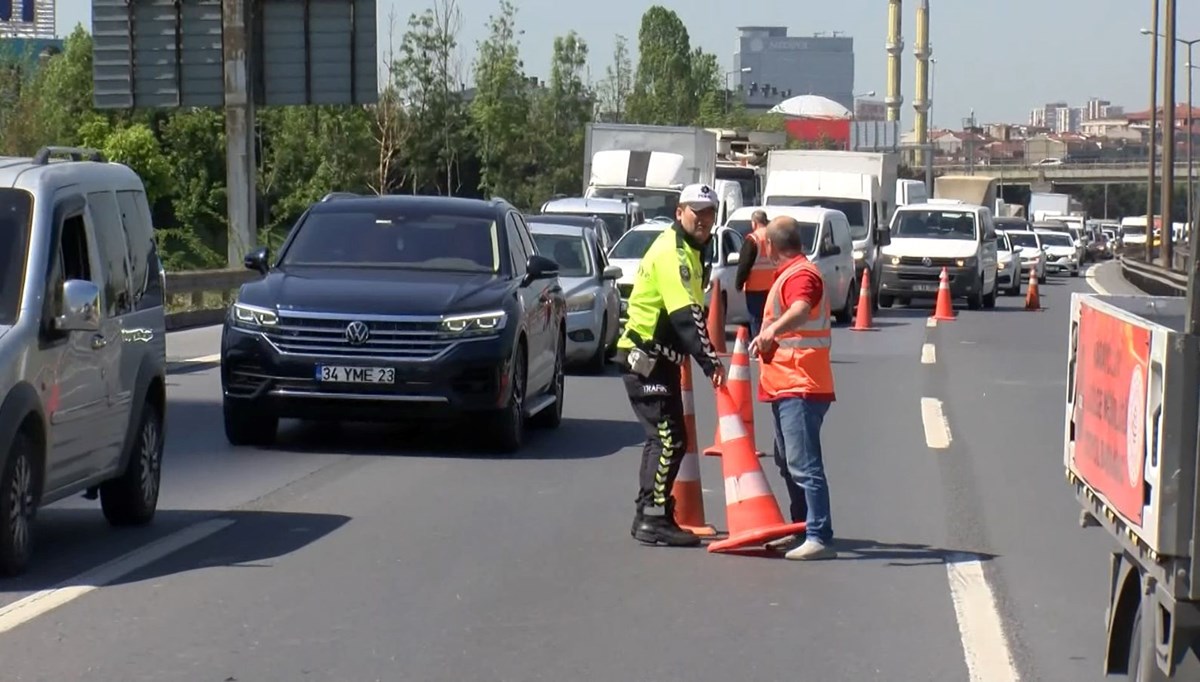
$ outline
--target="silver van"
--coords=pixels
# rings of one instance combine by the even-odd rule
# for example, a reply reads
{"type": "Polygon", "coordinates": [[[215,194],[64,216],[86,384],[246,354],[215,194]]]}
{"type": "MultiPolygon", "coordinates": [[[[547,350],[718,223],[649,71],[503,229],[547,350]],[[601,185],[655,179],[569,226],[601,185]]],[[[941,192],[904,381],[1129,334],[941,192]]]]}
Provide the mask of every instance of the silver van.
{"type": "Polygon", "coordinates": [[[164,295],[165,275],[155,247],[151,215],[142,180],[126,166],[108,162],[94,150],[46,147],[31,158],[0,157],[0,519],[0,574],[13,575],[24,571],[31,556],[34,519],[38,508],[78,493],[99,501],[105,517],[113,525],[133,525],[151,522],[157,507],[164,432],[166,359],[164,295]]]}

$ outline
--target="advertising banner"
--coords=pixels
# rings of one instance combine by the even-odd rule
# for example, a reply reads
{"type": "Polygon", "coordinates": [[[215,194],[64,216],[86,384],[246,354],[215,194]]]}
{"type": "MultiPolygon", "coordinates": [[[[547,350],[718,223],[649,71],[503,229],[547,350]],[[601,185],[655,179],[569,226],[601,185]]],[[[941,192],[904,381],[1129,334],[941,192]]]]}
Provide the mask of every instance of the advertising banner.
{"type": "Polygon", "coordinates": [[[1076,428],[1074,462],[1078,475],[1109,502],[1124,517],[1140,526],[1142,522],[1144,493],[1144,465],[1146,454],[1146,393],[1151,331],[1084,304],[1080,309],[1074,405],[1076,428]]]}

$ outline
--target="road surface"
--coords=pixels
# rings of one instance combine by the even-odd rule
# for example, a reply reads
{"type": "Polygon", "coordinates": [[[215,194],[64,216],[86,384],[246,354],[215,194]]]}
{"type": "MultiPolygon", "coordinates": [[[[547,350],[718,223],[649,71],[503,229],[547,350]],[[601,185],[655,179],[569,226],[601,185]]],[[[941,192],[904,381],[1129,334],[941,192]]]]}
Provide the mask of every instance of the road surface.
{"type": "MultiPolygon", "coordinates": [[[[385,427],[288,425],[274,449],[229,448],[222,435],[214,328],[171,335],[168,439],[160,514],[152,528],[110,530],[93,503],[77,498],[43,510],[36,559],[28,576],[0,584],[0,658],[5,682],[83,680],[231,682],[312,680],[361,681],[701,680],[944,681],[1091,681],[1100,678],[1109,542],[1100,531],[1082,531],[1062,466],[1063,380],[1069,292],[1123,286],[1106,265],[1085,278],[1054,278],[1042,288],[1044,312],[1024,312],[1021,298],[1002,298],[996,311],[960,311],[957,321],[928,326],[929,308],[881,310],[874,334],[835,329],[837,402],[827,418],[824,439],[840,559],[810,564],[638,545],[629,535],[641,437],[616,375],[569,378],[564,423],[557,432],[536,432],[526,452],[510,460],[460,451],[452,434],[404,431],[385,427]]],[[[708,521],[724,526],[719,457],[702,458],[708,521]]],[[[714,434],[712,391],[698,389],[699,440],[706,447],[714,434]]],[[[769,451],[770,413],[760,405],[756,413],[757,444],[769,451]]],[[[784,488],[769,460],[762,460],[781,503],[784,488]]]]}

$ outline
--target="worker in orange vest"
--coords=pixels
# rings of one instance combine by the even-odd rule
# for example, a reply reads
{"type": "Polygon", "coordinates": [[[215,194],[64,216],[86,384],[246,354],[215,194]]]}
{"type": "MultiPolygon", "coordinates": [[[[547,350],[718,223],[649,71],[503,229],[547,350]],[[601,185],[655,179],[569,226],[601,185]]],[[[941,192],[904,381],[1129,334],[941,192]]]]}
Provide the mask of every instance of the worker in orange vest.
{"type": "Polygon", "coordinates": [[[775,460],[789,493],[791,521],[807,523],[806,538],[788,537],[768,544],[772,549],[786,551],[785,557],[796,561],[835,557],[828,486],[823,463],[820,432],[826,414],[835,398],[831,353],[830,307],[819,268],[804,255],[804,235],[794,218],[783,216],[772,221],[766,230],[778,271],[766,299],[762,331],[752,340],[749,351],[760,358],[759,399],[770,404],[775,424],[775,460]]]}
{"type": "Polygon", "coordinates": [[[744,292],[748,312],[750,319],[750,336],[755,338],[761,330],[765,300],[774,278],[775,266],[770,256],[770,244],[766,237],[767,215],[764,210],[755,210],[751,217],[752,230],[743,244],[739,254],[739,263],[735,278],[735,286],[744,292]]]}

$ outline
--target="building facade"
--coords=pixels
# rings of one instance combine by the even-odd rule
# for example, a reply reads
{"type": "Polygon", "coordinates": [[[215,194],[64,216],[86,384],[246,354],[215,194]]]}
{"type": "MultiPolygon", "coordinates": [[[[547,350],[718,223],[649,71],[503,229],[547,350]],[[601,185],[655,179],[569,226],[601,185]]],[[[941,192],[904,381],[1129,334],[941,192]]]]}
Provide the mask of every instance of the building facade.
{"type": "Polygon", "coordinates": [[[12,38],[49,39],[55,38],[55,23],[56,11],[55,0],[0,0],[0,38],[12,38]]]}
{"type": "Polygon", "coordinates": [[[752,26],[739,28],[731,83],[749,110],[765,110],[792,96],[815,95],[826,97],[853,111],[855,66],[852,37],[837,35],[789,36],[787,27],[752,26]]]}

